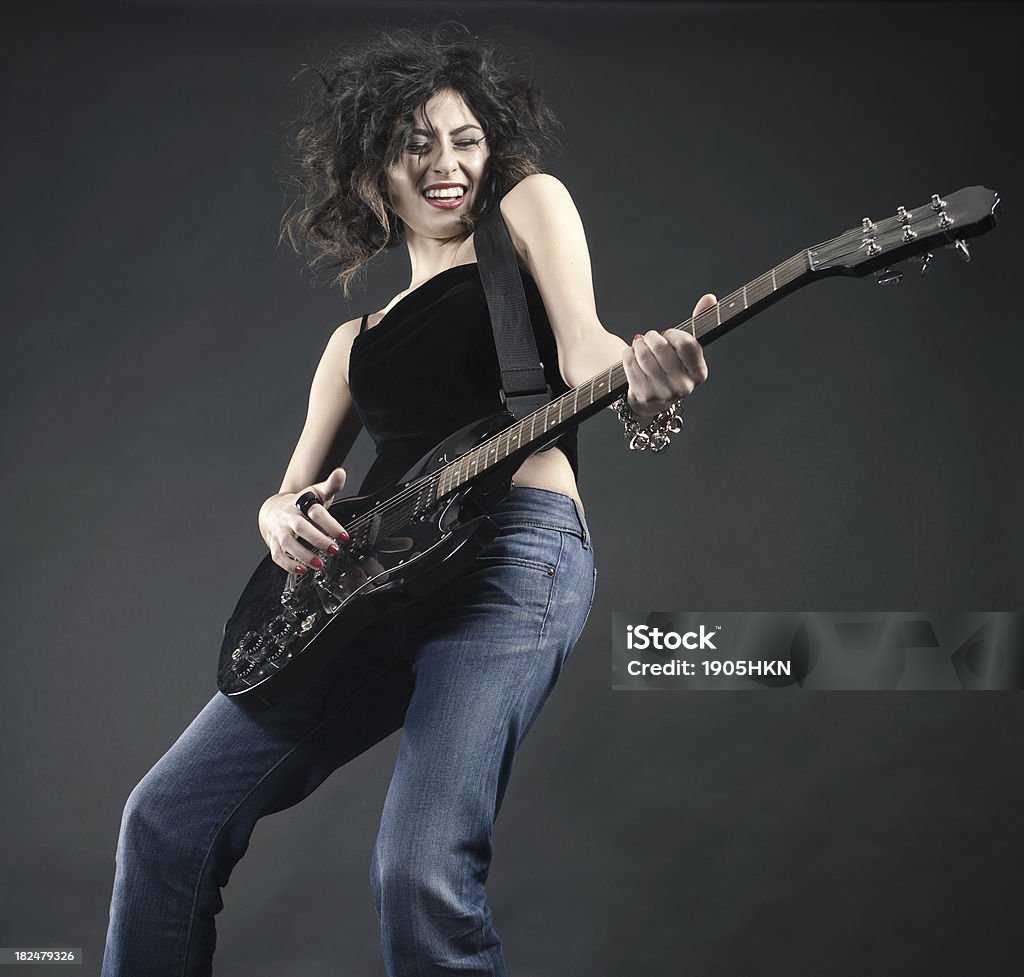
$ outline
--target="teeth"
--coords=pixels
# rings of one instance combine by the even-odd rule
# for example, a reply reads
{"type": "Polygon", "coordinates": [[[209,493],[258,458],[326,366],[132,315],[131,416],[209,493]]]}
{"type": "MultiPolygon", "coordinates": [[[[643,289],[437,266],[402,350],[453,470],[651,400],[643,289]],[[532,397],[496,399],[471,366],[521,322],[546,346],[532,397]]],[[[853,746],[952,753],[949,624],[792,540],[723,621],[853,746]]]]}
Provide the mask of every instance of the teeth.
{"type": "Polygon", "coordinates": [[[427,189],[423,194],[429,198],[456,198],[464,195],[464,190],[459,186],[454,188],[436,189],[427,189]]]}

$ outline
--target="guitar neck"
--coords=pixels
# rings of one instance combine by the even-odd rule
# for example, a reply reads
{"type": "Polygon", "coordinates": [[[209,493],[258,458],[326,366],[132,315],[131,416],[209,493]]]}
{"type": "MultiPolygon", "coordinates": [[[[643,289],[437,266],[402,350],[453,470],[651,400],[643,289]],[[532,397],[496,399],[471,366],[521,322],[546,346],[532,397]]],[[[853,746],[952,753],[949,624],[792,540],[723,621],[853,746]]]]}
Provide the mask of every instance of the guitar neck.
{"type": "MultiPolygon", "coordinates": [[[[498,465],[516,457],[526,458],[541,447],[606,407],[626,391],[628,384],[622,363],[618,362],[605,371],[553,399],[546,405],[479,445],[427,478],[436,481],[435,497],[440,497],[471,481],[498,465]]],[[[713,307],[673,327],[691,333],[702,345],[706,345],[810,280],[810,263],[807,251],[802,251],[722,299],[713,307]]]]}
{"type": "Polygon", "coordinates": [[[798,253],[742,287],[721,299],[713,307],[675,327],[691,333],[704,346],[721,337],[747,319],[760,312],[786,295],[812,280],[809,252],[805,250],[798,253]]]}

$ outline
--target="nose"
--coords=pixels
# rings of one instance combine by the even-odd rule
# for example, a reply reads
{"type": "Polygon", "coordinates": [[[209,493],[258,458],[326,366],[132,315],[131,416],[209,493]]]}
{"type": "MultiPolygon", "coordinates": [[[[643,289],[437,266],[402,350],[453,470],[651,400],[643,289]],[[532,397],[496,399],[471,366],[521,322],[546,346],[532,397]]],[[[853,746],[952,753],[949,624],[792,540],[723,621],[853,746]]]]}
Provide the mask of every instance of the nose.
{"type": "Polygon", "coordinates": [[[441,175],[446,175],[451,173],[457,166],[457,160],[453,145],[443,140],[439,140],[437,152],[431,166],[432,170],[441,175]]]}

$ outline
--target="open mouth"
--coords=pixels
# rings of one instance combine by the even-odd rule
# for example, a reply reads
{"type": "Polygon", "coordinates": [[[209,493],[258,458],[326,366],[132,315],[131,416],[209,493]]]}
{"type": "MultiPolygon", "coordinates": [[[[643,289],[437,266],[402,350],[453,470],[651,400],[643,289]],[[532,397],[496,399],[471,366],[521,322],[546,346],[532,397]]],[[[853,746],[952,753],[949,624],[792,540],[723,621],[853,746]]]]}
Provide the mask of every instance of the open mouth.
{"type": "Polygon", "coordinates": [[[466,195],[466,187],[459,185],[437,188],[429,188],[423,191],[421,195],[430,204],[441,209],[454,209],[460,206],[466,195]]]}

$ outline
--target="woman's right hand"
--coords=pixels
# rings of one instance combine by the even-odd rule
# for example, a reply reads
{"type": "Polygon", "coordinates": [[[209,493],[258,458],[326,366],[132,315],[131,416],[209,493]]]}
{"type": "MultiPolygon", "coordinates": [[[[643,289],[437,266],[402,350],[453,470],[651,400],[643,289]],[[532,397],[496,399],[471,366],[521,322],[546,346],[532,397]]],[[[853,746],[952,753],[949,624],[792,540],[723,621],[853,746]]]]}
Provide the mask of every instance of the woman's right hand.
{"type": "Polygon", "coordinates": [[[288,572],[307,573],[309,568],[322,569],[324,565],[315,550],[327,551],[335,556],[339,551],[337,545],[349,542],[349,535],[341,524],[330,515],[327,507],[345,484],[346,474],[343,468],[338,467],[324,480],[296,493],[279,493],[267,499],[261,507],[258,519],[260,531],[275,563],[288,572]],[[306,490],[316,492],[321,501],[310,506],[306,517],[295,507],[295,502],[306,490]],[[298,536],[310,544],[312,549],[300,542],[298,536]]]}

